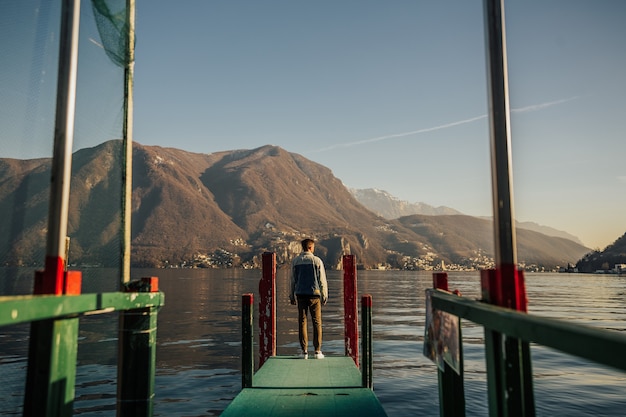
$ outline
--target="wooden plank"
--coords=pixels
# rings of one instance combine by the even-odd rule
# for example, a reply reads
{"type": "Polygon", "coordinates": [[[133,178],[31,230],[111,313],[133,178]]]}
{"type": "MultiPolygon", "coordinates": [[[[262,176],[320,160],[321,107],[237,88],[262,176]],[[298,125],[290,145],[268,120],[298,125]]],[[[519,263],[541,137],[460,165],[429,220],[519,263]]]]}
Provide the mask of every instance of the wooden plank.
{"type": "Polygon", "coordinates": [[[283,357],[271,357],[255,375],[253,381],[253,387],[243,389],[221,416],[321,416],[346,416],[373,417],[386,416],[384,409],[371,389],[362,387],[362,379],[359,371],[351,357],[327,357],[320,360],[312,359],[304,360],[297,357],[281,356],[283,357]]]}

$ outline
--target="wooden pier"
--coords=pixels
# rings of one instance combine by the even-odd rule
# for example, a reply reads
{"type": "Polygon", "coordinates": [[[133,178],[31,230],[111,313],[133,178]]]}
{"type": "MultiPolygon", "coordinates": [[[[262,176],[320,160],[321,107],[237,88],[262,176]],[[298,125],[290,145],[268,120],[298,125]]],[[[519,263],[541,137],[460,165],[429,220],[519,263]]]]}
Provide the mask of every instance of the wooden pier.
{"type": "Polygon", "coordinates": [[[370,295],[364,295],[361,300],[361,354],[359,356],[358,337],[356,266],[354,255],[344,255],[343,262],[344,269],[345,345],[346,356],[326,357],[322,359],[304,359],[298,356],[276,356],[276,333],[275,294],[276,260],[275,253],[264,253],[263,258],[263,276],[259,285],[260,298],[259,309],[259,370],[254,374],[253,341],[253,293],[242,295],[242,390],[226,409],[221,416],[350,416],[369,417],[387,416],[373,390],[372,371],[372,299],[370,295]],[[356,367],[360,357],[361,368],[356,367]]]}
{"type": "Polygon", "coordinates": [[[323,359],[311,359],[305,360],[298,357],[286,356],[277,356],[269,358],[254,376],[251,388],[244,388],[221,415],[225,417],[234,416],[323,416],[327,417],[334,416],[386,416],[384,409],[372,390],[362,386],[362,376],[351,357],[327,357],[323,359]]]}

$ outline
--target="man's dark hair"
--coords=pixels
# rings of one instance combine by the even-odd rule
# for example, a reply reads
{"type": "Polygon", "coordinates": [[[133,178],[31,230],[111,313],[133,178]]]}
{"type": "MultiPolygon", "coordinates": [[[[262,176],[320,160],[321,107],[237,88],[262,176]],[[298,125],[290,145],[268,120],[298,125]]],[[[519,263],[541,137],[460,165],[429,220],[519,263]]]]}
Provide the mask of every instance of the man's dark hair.
{"type": "Polygon", "coordinates": [[[302,240],[301,243],[303,251],[307,251],[314,246],[314,240],[312,239],[307,238],[307,239],[302,240]]]}

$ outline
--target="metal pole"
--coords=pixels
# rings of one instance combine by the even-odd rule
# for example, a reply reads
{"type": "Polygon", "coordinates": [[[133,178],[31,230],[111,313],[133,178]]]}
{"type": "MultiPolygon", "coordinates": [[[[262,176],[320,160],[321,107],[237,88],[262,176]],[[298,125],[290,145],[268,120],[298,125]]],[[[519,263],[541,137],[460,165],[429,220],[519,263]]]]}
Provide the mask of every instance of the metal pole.
{"type": "MultiPolygon", "coordinates": [[[[496,271],[496,281],[499,277],[501,293],[495,296],[501,300],[516,300],[515,305],[519,305],[518,300],[525,299],[525,294],[519,294],[520,287],[517,266],[516,241],[513,204],[512,175],[512,161],[510,133],[510,118],[504,9],[504,0],[484,0],[484,5],[488,78],[492,177],[496,271]]],[[[497,374],[496,380],[489,383],[490,415],[508,416],[513,415],[535,416],[529,343],[487,331],[485,341],[493,347],[488,363],[492,368],[487,372],[492,375],[497,374]]]]}
{"type": "Polygon", "coordinates": [[[254,360],[253,343],[253,304],[254,296],[251,292],[242,296],[242,388],[251,388],[253,385],[254,360]]]}
{"type": "Polygon", "coordinates": [[[494,228],[496,243],[496,265],[516,265],[516,239],[514,223],[511,157],[509,99],[506,48],[504,11],[503,0],[484,0],[485,21],[487,38],[487,62],[489,98],[489,114],[491,149],[492,185],[494,224],[494,228]]]}
{"type": "Polygon", "coordinates": [[[65,267],[65,259],[71,172],[75,112],[80,10],[80,0],[64,0],[62,8],[57,86],[56,116],[55,123],[53,157],[51,172],[50,199],[48,217],[48,227],[44,287],[49,288],[54,285],[54,293],[60,293],[65,267]]]}
{"type": "Polygon", "coordinates": [[[362,296],[361,301],[361,320],[362,334],[361,338],[362,346],[362,364],[361,368],[362,378],[362,387],[373,389],[373,350],[372,327],[372,296],[368,294],[362,296]]]}
{"type": "Polygon", "coordinates": [[[122,194],[121,225],[122,234],[121,245],[121,269],[120,273],[121,279],[121,288],[126,283],[130,281],[130,260],[131,238],[132,186],[132,154],[133,132],[133,90],[134,66],[135,22],[135,0],[127,0],[127,25],[128,29],[127,48],[127,57],[125,69],[124,110],[123,145],[122,184],[123,196],[122,194]]]}
{"type": "MultiPolygon", "coordinates": [[[[67,231],[76,94],[80,8],[80,0],[64,0],[62,4],[57,83],[57,93],[53,156],[51,171],[46,257],[44,271],[36,271],[34,289],[35,294],[80,294],[80,272],[66,274],[67,231]]],[[[75,390],[78,325],[78,318],[58,320],[44,320],[31,323],[29,354],[24,401],[24,416],[68,417],[72,415],[75,390]]]]}

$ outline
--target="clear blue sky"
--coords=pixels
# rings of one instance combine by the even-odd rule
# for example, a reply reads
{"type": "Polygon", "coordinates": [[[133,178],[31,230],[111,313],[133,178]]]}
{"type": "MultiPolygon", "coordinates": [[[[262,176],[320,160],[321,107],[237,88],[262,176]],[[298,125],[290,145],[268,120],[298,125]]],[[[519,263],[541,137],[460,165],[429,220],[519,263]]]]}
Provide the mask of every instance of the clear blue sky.
{"type": "MultiPolygon", "coordinates": [[[[403,200],[449,206],[470,215],[491,216],[492,210],[482,1],[477,0],[435,1],[403,0],[279,1],[137,0],[134,139],[142,144],[164,146],[205,153],[274,144],[326,166],[350,188],[381,188],[403,200]]],[[[515,204],[517,221],[532,221],[572,233],[592,248],[603,248],[626,232],[626,0],[517,0],[506,2],[515,204]]],[[[0,156],[24,157],[22,149],[7,148],[0,156]]],[[[11,2],[0,0],[3,9],[11,2]]]]}

